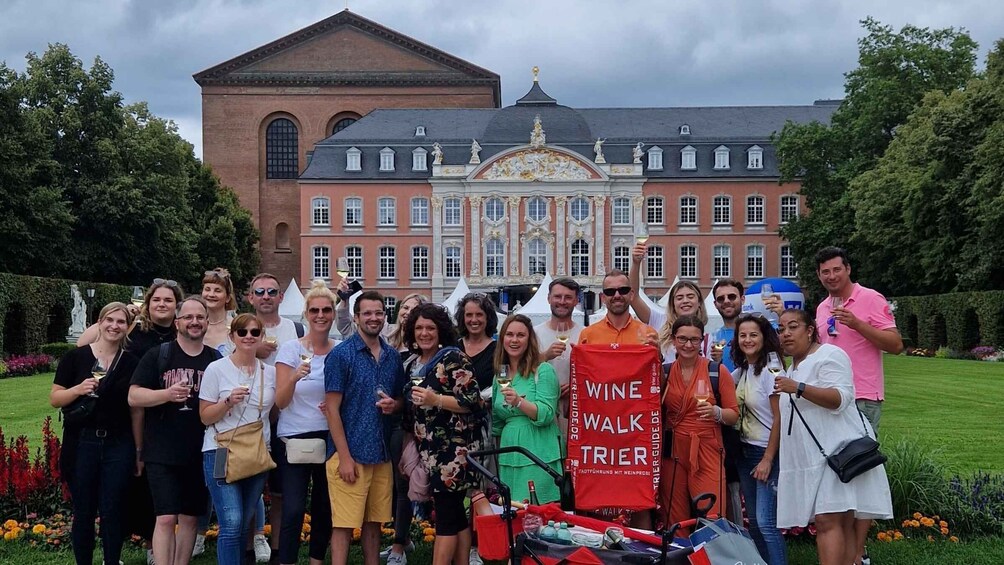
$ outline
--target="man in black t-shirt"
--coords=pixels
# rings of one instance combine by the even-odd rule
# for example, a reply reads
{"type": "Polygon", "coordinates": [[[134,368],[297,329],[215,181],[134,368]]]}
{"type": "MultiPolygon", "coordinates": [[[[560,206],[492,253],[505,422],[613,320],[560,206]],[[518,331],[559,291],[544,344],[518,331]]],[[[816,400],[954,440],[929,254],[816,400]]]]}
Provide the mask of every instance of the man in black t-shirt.
{"type": "Polygon", "coordinates": [[[191,296],[181,303],[175,322],[177,329],[177,340],[150,349],[140,361],[133,375],[129,392],[129,405],[145,409],[142,445],[137,445],[147,472],[156,516],[156,524],[152,541],[155,563],[188,563],[195,541],[197,520],[206,510],[208,496],[201,465],[201,454],[205,428],[199,416],[198,390],[206,367],[220,356],[216,351],[203,345],[203,338],[207,329],[208,309],[200,296],[191,296]]]}

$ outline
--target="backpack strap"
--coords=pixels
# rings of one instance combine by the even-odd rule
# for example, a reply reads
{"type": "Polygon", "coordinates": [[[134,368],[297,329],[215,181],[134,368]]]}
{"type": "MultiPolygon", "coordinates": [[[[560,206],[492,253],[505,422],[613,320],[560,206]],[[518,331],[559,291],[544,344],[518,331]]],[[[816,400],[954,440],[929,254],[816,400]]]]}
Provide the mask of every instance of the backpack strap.
{"type": "Polygon", "coordinates": [[[709,359],[708,362],[708,371],[714,397],[718,406],[721,407],[721,396],[719,388],[719,364],[709,359]]]}
{"type": "Polygon", "coordinates": [[[170,352],[170,347],[173,341],[171,341],[160,344],[158,354],[158,371],[159,375],[163,375],[166,371],[168,367],[170,352]]]}
{"type": "Polygon", "coordinates": [[[302,338],[305,334],[305,328],[303,324],[299,322],[293,321],[297,338],[302,338]]]}

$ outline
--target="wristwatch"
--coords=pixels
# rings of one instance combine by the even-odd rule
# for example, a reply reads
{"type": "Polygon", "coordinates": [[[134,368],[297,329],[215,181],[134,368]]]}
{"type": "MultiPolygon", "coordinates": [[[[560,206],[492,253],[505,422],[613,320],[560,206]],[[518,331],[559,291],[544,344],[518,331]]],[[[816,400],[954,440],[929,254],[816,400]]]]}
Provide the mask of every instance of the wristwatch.
{"type": "Polygon", "coordinates": [[[797,387],[796,394],[796,398],[800,398],[803,396],[805,389],[806,386],[804,382],[799,382],[797,387]]]}

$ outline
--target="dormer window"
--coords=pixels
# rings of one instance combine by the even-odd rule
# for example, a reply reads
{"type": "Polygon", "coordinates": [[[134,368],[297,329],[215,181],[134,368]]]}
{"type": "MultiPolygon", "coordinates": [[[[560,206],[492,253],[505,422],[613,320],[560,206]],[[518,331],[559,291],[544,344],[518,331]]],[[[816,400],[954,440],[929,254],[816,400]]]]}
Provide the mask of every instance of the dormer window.
{"type": "Polygon", "coordinates": [[[685,135],[690,135],[691,133],[690,127],[688,124],[684,124],[680,126],[679,134],[682,136],[685,135]]]}
{"type": "Polygon", "coordinates": [[[715,149],[714,153],[715,159],[714,170],[726,170],[730,168],[729,157],[730,150],[726,146],[722,145],[715,149]]]}
{"type": "Polygon", "coordinates": [[[423,148],[420,147],[413,150],[413,171],[424,171],[428,170],[427,163],[427,151],[423,148]]]}
{"type": "Polygon", "coordinates": [[[696,150],[694,147],[687,145],[681,151],[681,170],[696,170],[696,150]]]}
{"type": "Polygon", "coordinates": [[[352,147],[346,151],[346,171],[361,171],[361,152],[358,148],[352,147]]]}
{"type": "Polygon", "coordinates": [[[425,126],[418,125],[420,126],[416,126],[414,135],[417,137],[424,137],[426,134],[426,130],[425,126]]]}
{"type": "Polygon", "coordinates": [[[654,146],[648,150],[648,169],[653,170],[663,170],[663,150],[656,146],[654,146]]]}
{"type": "Polygon", "coordinates": [[[755,169],[763,169],[763,150],[760,146],[754,145],[748,149],[747,154],[748,159],[747,168],[752,170],[755,169]]]}
{"type": "Polygon", "coordinates": [[[394,171],[394,152],[390,147],[385,147],[380,152],[380,164],[379,171],[385,172],[394,171]]]}

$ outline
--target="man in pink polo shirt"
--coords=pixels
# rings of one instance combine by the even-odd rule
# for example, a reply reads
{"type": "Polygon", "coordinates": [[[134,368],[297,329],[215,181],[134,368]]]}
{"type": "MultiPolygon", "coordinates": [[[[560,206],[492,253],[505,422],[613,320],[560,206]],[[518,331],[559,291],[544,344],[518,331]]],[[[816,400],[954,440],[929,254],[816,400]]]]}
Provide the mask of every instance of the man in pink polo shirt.
{"type": "MultiPolygon", "coordinates": [[[[818,305],[816,312],[816,323],[820,341],[838,346],[851,358],[856,403],[859,409],[870,422],[877,436],[884,394],[884,379],[882,351],[897,354],[903,350],[903,343],[889,305],[882,293],[850,281],[851,267],[845,250],[837,247],[825,247],[816,254],[817,276],[830,296],[818,305]]],[[[859,563],[867,565],[871,563],[864,545],[872,520],[857,520],[855,527],[859,549],[859,563]]]]}

